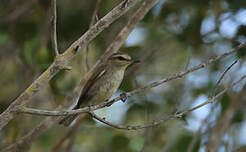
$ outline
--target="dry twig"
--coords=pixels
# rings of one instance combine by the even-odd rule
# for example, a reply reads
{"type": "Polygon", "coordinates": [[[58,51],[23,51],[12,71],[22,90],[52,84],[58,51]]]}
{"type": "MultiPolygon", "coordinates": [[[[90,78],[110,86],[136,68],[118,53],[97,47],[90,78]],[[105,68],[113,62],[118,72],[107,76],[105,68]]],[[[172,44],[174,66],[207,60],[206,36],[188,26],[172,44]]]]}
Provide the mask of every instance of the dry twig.
{"type": "Polygon", "coordinates": [[[216,84],[213,92],[216,91],[216,90],[223,79],[226,74],[238,61],[239,60],[235,60],[222,74],[220,78],[217,82],[216,84]]]}
{"type": "Polygon", "coordinates": [[[57,5],[56,4],[56,0],[52,0],[51,3],[51,11],[52,9],[51,22],[52,26],[51,27],[51,36],[52,46],[55,52],[55,55],[58,56],[59,56],[59,52],[57,46],[57,39],[56,24],[57,20],[56,9],[57,5]]]}

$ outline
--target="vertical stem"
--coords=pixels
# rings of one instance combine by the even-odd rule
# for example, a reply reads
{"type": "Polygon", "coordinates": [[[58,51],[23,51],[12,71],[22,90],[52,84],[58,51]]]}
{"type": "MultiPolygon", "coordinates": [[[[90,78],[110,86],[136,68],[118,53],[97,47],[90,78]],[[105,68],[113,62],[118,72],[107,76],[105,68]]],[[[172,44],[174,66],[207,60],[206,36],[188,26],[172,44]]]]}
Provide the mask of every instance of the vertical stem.
{"type": "Polygon", "coordinates": [[[52,0],[51,5],[52,14],[51,16],[52,22],[51,20],[52,24],[51,31],[51,36],[52,46],[55,52],[55,55],[58,56],[59,54],[57,46],[57,39],[56,24],[56,19],[57,21],[56,16],[56,0],[52,0]]]}

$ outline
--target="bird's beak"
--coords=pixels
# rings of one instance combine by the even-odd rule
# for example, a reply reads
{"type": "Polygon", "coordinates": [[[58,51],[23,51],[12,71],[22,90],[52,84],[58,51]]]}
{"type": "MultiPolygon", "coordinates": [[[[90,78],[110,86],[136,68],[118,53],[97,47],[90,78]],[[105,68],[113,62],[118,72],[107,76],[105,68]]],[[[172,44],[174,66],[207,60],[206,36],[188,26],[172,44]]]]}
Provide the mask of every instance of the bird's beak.
{"type": "Polygon", "coordinates": [[[132,62],[132,64],[140,63],[142,61],[133,59],[132,62]]]}

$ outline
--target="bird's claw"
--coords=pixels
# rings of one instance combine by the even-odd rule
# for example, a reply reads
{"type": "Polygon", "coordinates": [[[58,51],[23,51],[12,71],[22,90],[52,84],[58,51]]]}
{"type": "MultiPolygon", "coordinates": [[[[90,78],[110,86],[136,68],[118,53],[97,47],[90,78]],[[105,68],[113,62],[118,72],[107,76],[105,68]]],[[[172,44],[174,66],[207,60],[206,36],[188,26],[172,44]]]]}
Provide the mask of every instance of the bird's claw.
{"type": "Polygon", "coordinates": [[[121,93],[120,96],[122,102],[125,102],[127,100],[127,96],[126,93],[121,93]]]}
{"type": "Polygon", "coordinates": [[[128,0],[124,0],[122,5],[121,8],[122,9],[124,9],[128,7],[128,0]]]}
{"type": "Polygon", "coordinates": [[[91,107],[94,105],[88,104],[88,105],[89,111],[91,111],[91,107]]]}
{"type": "Polygon", "coordinates": [[[184,113],[182,113],[178,111],[176,113],[175,111],[175,115],[174,113],[175,117],[180,118],[182,118],[183,114],[184,113]]]}

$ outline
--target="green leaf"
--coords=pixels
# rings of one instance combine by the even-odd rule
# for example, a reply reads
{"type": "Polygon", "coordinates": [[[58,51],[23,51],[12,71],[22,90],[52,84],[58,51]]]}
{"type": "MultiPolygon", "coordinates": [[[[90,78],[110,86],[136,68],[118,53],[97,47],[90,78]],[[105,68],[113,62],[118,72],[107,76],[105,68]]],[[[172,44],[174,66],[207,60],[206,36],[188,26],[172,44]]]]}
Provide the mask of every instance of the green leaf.
{"type": "MultiPolygon", "coordinates": [[[[185,133],[179,137],[176,141],[171,147],[169,150],[169,152],[180,152],[187,151],[189,145],[192,140],[193,137],[192,134],[191,134],[187,132],[185,133]]],[[[198,152],[200,146],[200,142],[199,140],[192,151],[193,152],[198,152]]]]}
{"type": "Polygon", "coordinates": [[[119,150],[123,152],[128,146],[130,140],[125,136],[122,134],[114,136],[112,140],[111,145],[113,149],[119,151],[119,150]]]}
{"type": "Polygon", "coordinates": [[[48,67],[51,63],[52,62],[50,54],[51,51],[49,50],[45,47],[41,47],[37,52],[35,56],[37,63],[40,69],[43,70],[47,69],[48,67]]]}
{"type": "Polygon", "coordinates": [[[34,38],[34,39],[27,41],[25,41],[24,46],[24,56],[28,64],[31,65],[35,64],[36,61],[35,58],[36,49],[39,43],[39,38],[34,38]]]}
{"type": "Polygon", "coordinates": [[[236,111],[234,114],[232,121],[232,123],[240,123],[244,120],[244,116],[243,111],[239,110],[240,111],[236,111]]]}
{"type": "Polygon", "coordinates": [[[0,33],[0,45],[4,44],[6,41],[8,36],[4,33],[0,33]]]}
{"type": "Polygon", "coordinates": [[[225,94],[222,98],[220,102],[222,107],[222,113],[226,110],[230,103],[230,96],[229,98],[228,94],[225,94]]]}

